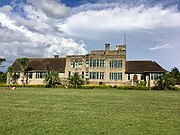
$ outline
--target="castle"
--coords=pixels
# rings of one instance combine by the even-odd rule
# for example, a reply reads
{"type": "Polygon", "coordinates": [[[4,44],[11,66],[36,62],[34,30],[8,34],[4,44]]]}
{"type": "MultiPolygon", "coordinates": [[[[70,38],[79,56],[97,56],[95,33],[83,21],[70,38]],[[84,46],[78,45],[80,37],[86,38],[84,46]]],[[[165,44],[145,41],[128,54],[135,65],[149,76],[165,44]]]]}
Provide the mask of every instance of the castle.
{"type": "MultiPolygon", "coordinates": [[[[110,44],[106,42],[104,50],[92,50],[91,53],[84,55],[69,55],[65,57],[61,58],[57,55],[54,55],[54,58],[29,58],[28,67],[27,69],[28,73],[28,78],[29,84],[43,84],[44,75],[47,71],[52,70],[57,71],[62,82],[67,82],[67,79],[77,71],[82,77],[86,83],[91,84],[96,84],[119,85],[133,85],[140,81],[145,81],[147,86],[153,86],[155,80],[157,80],[159,76],[163,74],[166,70],[162,68],[159,64],[153,61],[126,61],[126,45],[117,45],[115,50],[110,50],[110,44]]],[[[12,65],[17,74],[20,68],[16,60],[12,65]]],[[[21,74],[20,77],[17,81],[17,83],[21,84],[21,74]]]]}

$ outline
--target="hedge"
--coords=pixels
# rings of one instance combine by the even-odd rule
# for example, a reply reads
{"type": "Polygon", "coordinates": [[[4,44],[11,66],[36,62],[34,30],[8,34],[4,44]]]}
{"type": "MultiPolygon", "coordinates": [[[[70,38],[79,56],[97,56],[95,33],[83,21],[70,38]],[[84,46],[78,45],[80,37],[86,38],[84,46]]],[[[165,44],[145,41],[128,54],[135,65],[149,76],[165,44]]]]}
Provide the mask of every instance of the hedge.
{"type": "Polygon", "coordinates": [[[149,87],[137,85],[138,86],[117,86],[117,89],[126,90],[149,90],[149,87]]]}
{"type": "MultiPolygon", "coordinates": [[[[24,85],[22,84],[10,84],[12,85],[6,84],[0,84],[0,87],[24,87],[24,85]]],[[[47,86],[43,84],[26,84],[25,87],[38,87],[45,88],[47,86]]]]}
{"type": "MultiPolygon", "coordinates": [[[[44,88],[48,87],[48,85],[44,84],[26,84],[25,87],[35,87],[44,88]]],[[[0,84],[0,87],[10,87],[8,86],[13,87],[24,87],[24,85],[22,84],[9,84],[11,85],[7,84],[0,84]]],[[[65,88],[63,87],[65,86],[56,84],[55,83],[54,88],[65,88]]]]}
{"type": "Polygon", "coordinates": [[[108,85],[81,85],[81,87],[79,88],[84,89],[95,89],[93,88],[100,89],[105,89],[114,88],[112,86],[108,85]]]}
{"type": "MultiPolygon", "coordinates": [[[[92,85],[82,85],[78,88],[81,89],[112,89],[127,90],[158,90],[154,87],[151,87],[151,88],[144,86],[139,85],[135,86],[131,86],[117,85],[112,86],[110,85],[94,85],[90,84],[92,85]]],[[[26,84],[25,87],[30,87],[41,88],[45,88],[49,86],[45,84],[26,84]]],[[[10,84],[12,85],[6,84],[0,84],[0,87],[24,87],[24,85],[20,84],[10,84]]],[[[70,85],[57,85],[57,84],[53,87],[56,88],[74,88],[70,85]]],[[[180,89],[176,87],[172,87],[171,91],[172,90],[180,90],[180,89]]]]}
{"type": "Polygon", "coordinates": [[[140,85],[136,86],[123,86],[113,85],[115,86],[107,85],[83,85],[79,88],[86,89],[95,89],[93,88],[100,89],[107,89],[111,88],[123,90],[149,90],[149,87],[143,86],[138,86],[140,85]]]}

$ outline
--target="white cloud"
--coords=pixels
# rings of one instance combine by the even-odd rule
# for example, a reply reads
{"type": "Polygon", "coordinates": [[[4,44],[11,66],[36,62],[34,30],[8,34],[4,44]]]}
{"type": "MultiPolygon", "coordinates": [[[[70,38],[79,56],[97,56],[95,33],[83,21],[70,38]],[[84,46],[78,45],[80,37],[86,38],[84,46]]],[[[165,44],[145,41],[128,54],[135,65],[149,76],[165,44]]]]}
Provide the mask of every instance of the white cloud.
{"type": "MultiPolygon", "coordinates": [[[[44,33],[42,34],[31,31],[25,28],[27,27],[23,26],[17,26],[15,21],[10,18],[4,14],[0,13],[0,22],[2,25],[2,27],[5,27],[13,31],[19,32],[20,33],[25,36],[25,37],[29,39],[29,41],[33,43],[37,43],[37,47],[38,45],[38,44],[42,46],[42,45],[44,46],[48,45],[50,47],[46,49],[50,52],[51,56],[53,52],[54,51],[56,50],[51,51],[49,51],[53,49],[51,48],[57,48],[57,46],[60,46],[60,48],[68,48],[64,53],[63,51],[64,56],[66,54],[72,54],[74,50],[74,53],[82,54],[86,53],[86,50],[84,48],[85,45],[83,44],[79,44],[75,43],[72,39],[66,39],[55,36],[55,34],[53,35],[47,34],[49,33],[44,33]],[[78,50],[79,48],[79,52],[78,50]]],[[[61,53],[62,50],[58,50],[60,51],[55,51],[61,53]]]]}
{"type": "Polygon", "coordinates": [[[147,48],[152,51],[160,49],[168,49],[172,47],[172,46],[171,42],[166,42],[168,43],[162,43],[150,48],[147,48]]]}
{"type": "MultiPolygon", "coordinates": [[[[179,49],[179,39],[178,35],[180,34],[180,14],[175,6],[164,8],[162,6],[158,5],[150,7],[139,4],[136,5],[132,4],[113,3],[89,4],[79,6],[72,9],[54,0],[29,0],[25,3],[15,3],[19,0],[15,0],[13,6],[6,6],[0,7],[0,42],[1,40],[0,49],[0,57],[6,57],[9,63],[12,64],[13,60],[18,57],[51,57],[55,54],[59,54],[60,56],[64,56],[68,54],[83,54],[87,53],[86,48],[90,50],[95,49],[102,49],[106,41],[117,45],[123,33],[127,33],[127,42],[128,54],[127,56],[128,60],[135,59],[149,59],[156,60],[167,66],[164,59],[175,59],[180,56],[177,52],[179,49]],[[13,12],[13,8],[17,8],[15,13],[13,12]],[[177,56],[172,55],[177,53],[177,56]]],[[[180,62],[170,60],[172,65],[180,62]]]]}
{"type": "Polygon", "coordinates": [[[125,31],[143,29],[153,29],[161,27],[179,27],[180,25],[180,13],[176,11],[178,7],[164,8],[160,6],[148,7],[141,6],[133,7],[127,7],[127,5],[123,7],[116,6],[112,8],[111,4],[109,8],[104,9],[104,5],[102,10],[99,10],[99,4],[98,6],[98,10],[89,8],[91,9],[89,11],[86,7],[86,11],[79,11],[81,12],[75,14],[68,18],[64,22],[59,24],[59,30],[69,35],[86,38],[90,37],[94,38],[94,33],[99,34],[98,36],[101,36],[102,32],[115,31],[113,32],[120,31],[125,31]],[[86,36],[89,35],[90,33],[90,36],[86,36]]]}
{"type": "Polygon", "coordinates": [[[79,38],[83,38],[89,45],[89,49],[95,48],[102,49],[104,42],[116,43],[112,46],[118,45],[123,33],[127,34],[127,46],[128,50],[127,59],[129,60],[142,59],[140,60],[146,59],[155,60],[167,69],[171,69],[173,64],[180,68],[179,60],[171,60],[180,57],[178,50],[179,46],[178,42],[180,29],[180,13],[178,10],[176,5],[169,7],[164,7],[160,5],[150,6],[146,5],[142,5],[137,4],[136,6],[132,5],[128,5],[120,3],[103,3],[99,4],[88,4],[77,7],[72,10],[74,14],[58,24],[58,27],[60,31],[64,32],[64,35],[79,39],[79,38]],[[169,62],[165,61],[169,59],[169,62]]]}
{"type": "Polygon", "coordinates": [[[53,17],[58,18],[68,16],[70,13],[70,8],[64,5],[59,3],[55,0],[28,0],[28,2],[32,4],[34,6],[40,9],[45,13],[49,16],[47,17],[53,17]]]}
{"type": "Polygon", "coordinates": [[[3,13],[7,13],[7,14],[11,12],[12,8],[12,7],[8,5],[4,5],[6,6],[0,7],[0,12],[3,13]]]}
{"type": "MultiPolygon", "coordinates": [[[[54,14],[54,16],[49,16],[51,12],[45,12],[44,9],[37,7],[33,5],[22,4],[18,3],[22,11],[21,14],[13,13],[12,8],[16,7],[13,3],[13,7],[8,6],[0,8],[0,38],[1,42],[0,47],[0,56],[6,58],[8,63],[12,64],[16,57],[51,57],[55,54],[59,54],[61,56],[65,56],[68,54],[83,54],[87,53],[85,48],[85,44],[81,42],[76,42],[72,39],[67,37],[68,38],[63,38],[62,34],[58,30],[56,26],[57,21],[67,14],[61,4],[58,4],[58,12],[62,8],[63,12],[59,13],[58,15],[54,14]],[[57,15],[59,19],[54,18],[57,15]]],[[[53,5],[55,1],[50,4],[51,1],[48,1],[48,4],[53,5]]]]}

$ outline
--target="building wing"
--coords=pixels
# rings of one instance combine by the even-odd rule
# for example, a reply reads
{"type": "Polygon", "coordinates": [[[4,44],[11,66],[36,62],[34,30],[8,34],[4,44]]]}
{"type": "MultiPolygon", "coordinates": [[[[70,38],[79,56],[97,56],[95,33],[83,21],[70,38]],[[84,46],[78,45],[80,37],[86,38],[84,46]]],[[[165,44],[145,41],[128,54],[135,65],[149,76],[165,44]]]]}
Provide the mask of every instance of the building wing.
{"type": "MultiPolygon", "coordinates": [[[[53,70],[60,73],[64,73],[65,71],[66,62],[66,58],[29,58],[29,60],[27,70],[30,71],[44,71],[53,70]]],[[[20,71],[20,67],[17,62],[17,59],[13,64],[12,66],[14,67],[15,71],[20,71]]]]}
{"type": "Polygon", "coordinates": [[[126,61],[126,73],[134,73],[139,74],[147,72],[151,73],[154,72],[152,73],[159,72],[166,72],[166,70],[159,65],[159,64],[154,61],[126,61]]]}

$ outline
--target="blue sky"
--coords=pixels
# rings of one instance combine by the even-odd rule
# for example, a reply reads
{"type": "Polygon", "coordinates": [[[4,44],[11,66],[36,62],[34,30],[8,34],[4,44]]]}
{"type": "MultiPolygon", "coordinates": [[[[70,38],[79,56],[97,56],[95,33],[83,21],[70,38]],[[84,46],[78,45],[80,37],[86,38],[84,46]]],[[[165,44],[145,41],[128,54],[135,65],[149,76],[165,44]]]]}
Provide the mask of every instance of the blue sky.
{"type": "Polygon", "coordinates": [[[78,1],[70,0],[0,0],[0,57],[3,57],[7,59],[4,70],[18,57],[53,57],[54,54],[58,54],[63,57],[69,54],[85,54],[89,52],[93,49],[104,49],[104,44],[108,42],[111,44],[111,49],[115,49],[115,46],[124,42],[123,39],[124,34],[126,34],[127,46],[127,60],[152,60],[156,61],[167,70],[169,70],[173,67],[178,67],[180,70],[180,44],[179,46],[180,38],[180,0],[76,0],[78,1]]]}

